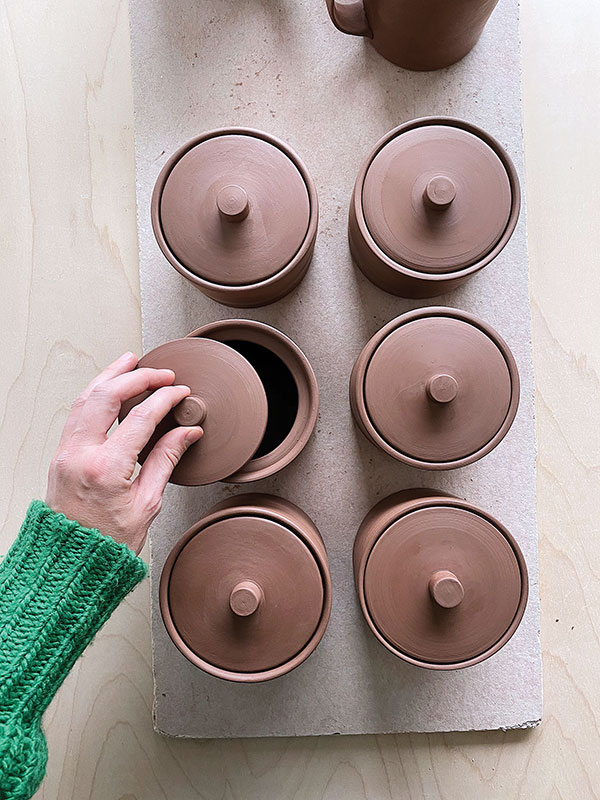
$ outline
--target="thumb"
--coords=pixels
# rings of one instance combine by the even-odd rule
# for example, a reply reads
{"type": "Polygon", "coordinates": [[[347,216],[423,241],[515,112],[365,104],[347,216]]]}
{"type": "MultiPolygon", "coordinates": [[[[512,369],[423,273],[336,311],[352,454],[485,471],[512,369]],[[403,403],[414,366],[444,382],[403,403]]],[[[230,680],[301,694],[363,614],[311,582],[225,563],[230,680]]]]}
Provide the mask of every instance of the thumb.
{"type": "Polygon", "coordinates": [[[163,493],[173,471],[188,448],[202,437],[204,431],[199,427],[177,427],[164,434],[154,446],[145,461],[135,482],[138,493],[150,507],[160,508],[163,493]]]}

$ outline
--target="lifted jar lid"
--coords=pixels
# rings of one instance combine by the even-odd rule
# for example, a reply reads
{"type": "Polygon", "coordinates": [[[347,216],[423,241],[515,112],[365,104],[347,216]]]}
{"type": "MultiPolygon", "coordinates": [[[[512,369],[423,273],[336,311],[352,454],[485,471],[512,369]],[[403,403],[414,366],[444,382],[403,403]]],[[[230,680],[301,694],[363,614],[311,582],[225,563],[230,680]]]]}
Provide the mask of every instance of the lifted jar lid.
{"type": "Polygon", "coordinates": [[[168,631],[175,644],[193,664],[218,677],[243,682],[268,680],[288,672],[308,657],[323,636],[330,614],[331,589],[325,549],[316,527],[296,506],[278,498],[262,495],[235,497],[218,506],[182,537],[169,556],[162,573],[160,592],[161,611],[168,631]]]}
{"type": "Polygon", "coordinates": [[[189,337],[202,337],[219,341],[236,350],[250,362],[261,379],[266,392],[269,414],[266,431],[259,448],[250,460],[237,472],[225,480],[235,483],[245,483],[266,478],[281,470],[300,454],[313,432],[318,418],[319,395],[316,377],[307,357],[293,341],[279,330],[262,322],[245,319],[226,319],[206,324],[191,333],[189,337]]]}
{"type": "Polygon", "coordinates": [[[373,441],[394,457],[421,468],[444,469],[462,466],[480,458],[496,446],[510,428],[518,407],[519,381],[516,363],[507,345],[491,327],[469,314],[450,308],[426,308],[407,313],[391,322],[372,338],[357,360],[351,382],[352,405],[358,423],[373,441]]]}
{"type": "Polygon", "coordinates": [[[288,267],[312,241],[316,232],[316,193],[302,163],[284,143],[261,132],[242,128],[230,128],[203,134],[185,145],[168,161],[157,180],[152,202],[152,221],[159,245],[171,263],[188,277],[199,279],[201,288],[230,287],[229,294],[216,298],[225,303],[229,297],[238,305],[246,304],[233,291],[234,287],[247,287],[266,281],[288,267]]]}
{"type": "MultiPolygon", "coordinates": [[[[177,425],[200,425],[204,431],[203,437],[188,449],[172,473],[171,482],[184,485],[201,485],[221,480],[235,473],[251,459],[259,446],[266,429],[268,408],[264,387],[257,373],[248,361],[232,348],[220,342],[201,338],[185,338],[171,341],[159,346],[142,357],[137,366],[143,367],[172,369],[175,373],[175,383],[190,386],[191,394],[163,419],[150,441],[138,458],[142,464],[159,437],[177,425]]],[[[149,394],[145,393],[125,403],[119,416],[120,420],[149,394]]]]}
{"type": "Polygon", "coordinates": [[[398,656],[417,665],[440,669],[456,669],[477,663],[498,650],[514,633],[523,615],[528,593],[527,570],[520,549],[506,529],[486,513],[456,498],[429,496],[423,490],[420,500],[406,492],[391,497],[371,511],[358,535],[355,551],[357,587],[367,621],[382,643],[398,656]],[[397,499],[395,515],[390,501],[397,499]],[[377,516],[384,524],[377,530],[377,516]]]}

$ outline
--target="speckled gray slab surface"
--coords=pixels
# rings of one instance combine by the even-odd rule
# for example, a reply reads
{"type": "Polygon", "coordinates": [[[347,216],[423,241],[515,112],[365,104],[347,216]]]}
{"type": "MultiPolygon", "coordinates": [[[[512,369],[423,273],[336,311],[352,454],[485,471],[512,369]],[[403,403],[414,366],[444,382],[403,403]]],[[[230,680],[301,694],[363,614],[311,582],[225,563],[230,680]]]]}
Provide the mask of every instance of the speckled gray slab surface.
{"type": "Polygon", "coordinates": [[[448,473],[427,473],[406,467],[376,450],[353,426],[346,395],[352,364],[367,339],[388,320],[419,304],[389,296],[374,287],[353,268],[345,238],[348,203],[358,166],[379,137],[399,123],[418,116],[448,114],[482,125],[505,145],[523,177],[517,0],[501,0],[475,50],[461,64],[437,73],[409,73],[386,62],[365,42],[335,31],[322,0],[130,0],[135,106],[138,207],[144,350],[184,334],[208,321],[245,315],[278,326],[303,348],[315,368],[321,392],[321,413],[315,436],[300,457],[280,474],[250,487],[279,494],[299,504],[317,523],[329,551],[335,599],[329,629],[317,651],[293,673],[263,685],[235,685],[209,677],[189,664],[172,644],[161,622],[157,599],[160,570],[172,545],[215,501],[245,489],[222,484],[197,488],[168,487],[163,512],[151,530],[152,623],[156,729],[167,734],[195,737],[271,736],[486,729],[532,726],[540,719],[542,706],[535,492],[535,443],[525,211],[504,253],[466,286],[433,302],[466,309],[488,320],[508,340],[518,362],[522,383],[521,405],[514,426],[499,447],[479,463],[448,473]],[[519,631],[502,651],[481,665],[457,672],[431,672],[402,663],[378,645],[361,618],[352,583],[351,554],[354,535],[364,514],[378,499],[395,490],[421,485],[446,490],[480,505],[504,522],[516,537],[527,560],[531,584],[529,604],[519,631]],[[152,237],[149,209],[153,184],[167,157],[183,142],[202,131],[227,124],[257,127],[283,138],[301,155],[316,181],[321,207],[319,234],[312,266],[299,289],[273,306],[241,313],[211,302],[168,265],[152,237]]]}

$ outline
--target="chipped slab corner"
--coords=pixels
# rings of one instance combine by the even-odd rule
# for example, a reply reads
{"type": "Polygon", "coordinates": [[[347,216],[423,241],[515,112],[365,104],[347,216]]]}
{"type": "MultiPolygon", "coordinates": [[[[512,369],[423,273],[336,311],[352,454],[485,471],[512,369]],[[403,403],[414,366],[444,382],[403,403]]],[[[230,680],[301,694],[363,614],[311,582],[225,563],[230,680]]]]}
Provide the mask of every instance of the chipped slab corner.
{"type": "Polygon", "coordinates": [[[515,725],[511,726],[501,726],[500,730],[504,731],[524,729],[532,729],[538,727],[542,721],[541,717],[534,720],[529,720],[520,724],[515,725]]]}

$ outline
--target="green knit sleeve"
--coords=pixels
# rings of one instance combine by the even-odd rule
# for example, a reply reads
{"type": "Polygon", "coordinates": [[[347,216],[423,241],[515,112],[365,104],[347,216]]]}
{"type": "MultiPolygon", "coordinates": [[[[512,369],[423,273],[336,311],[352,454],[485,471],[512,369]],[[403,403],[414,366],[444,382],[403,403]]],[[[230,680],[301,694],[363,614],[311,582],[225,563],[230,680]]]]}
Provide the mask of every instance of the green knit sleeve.
{"type": "Polygon", "coordinates": [[[147,566],[132,550],[94,529],[88,529],[54,512],[40,501],[33,501],[30,506],[17,539],[0,565],[0,800],[29,800],[43,778],[47,759],[46,743],[41,728],[41,716],[76,660],[119,603],[146,574],[147,566]]]}

